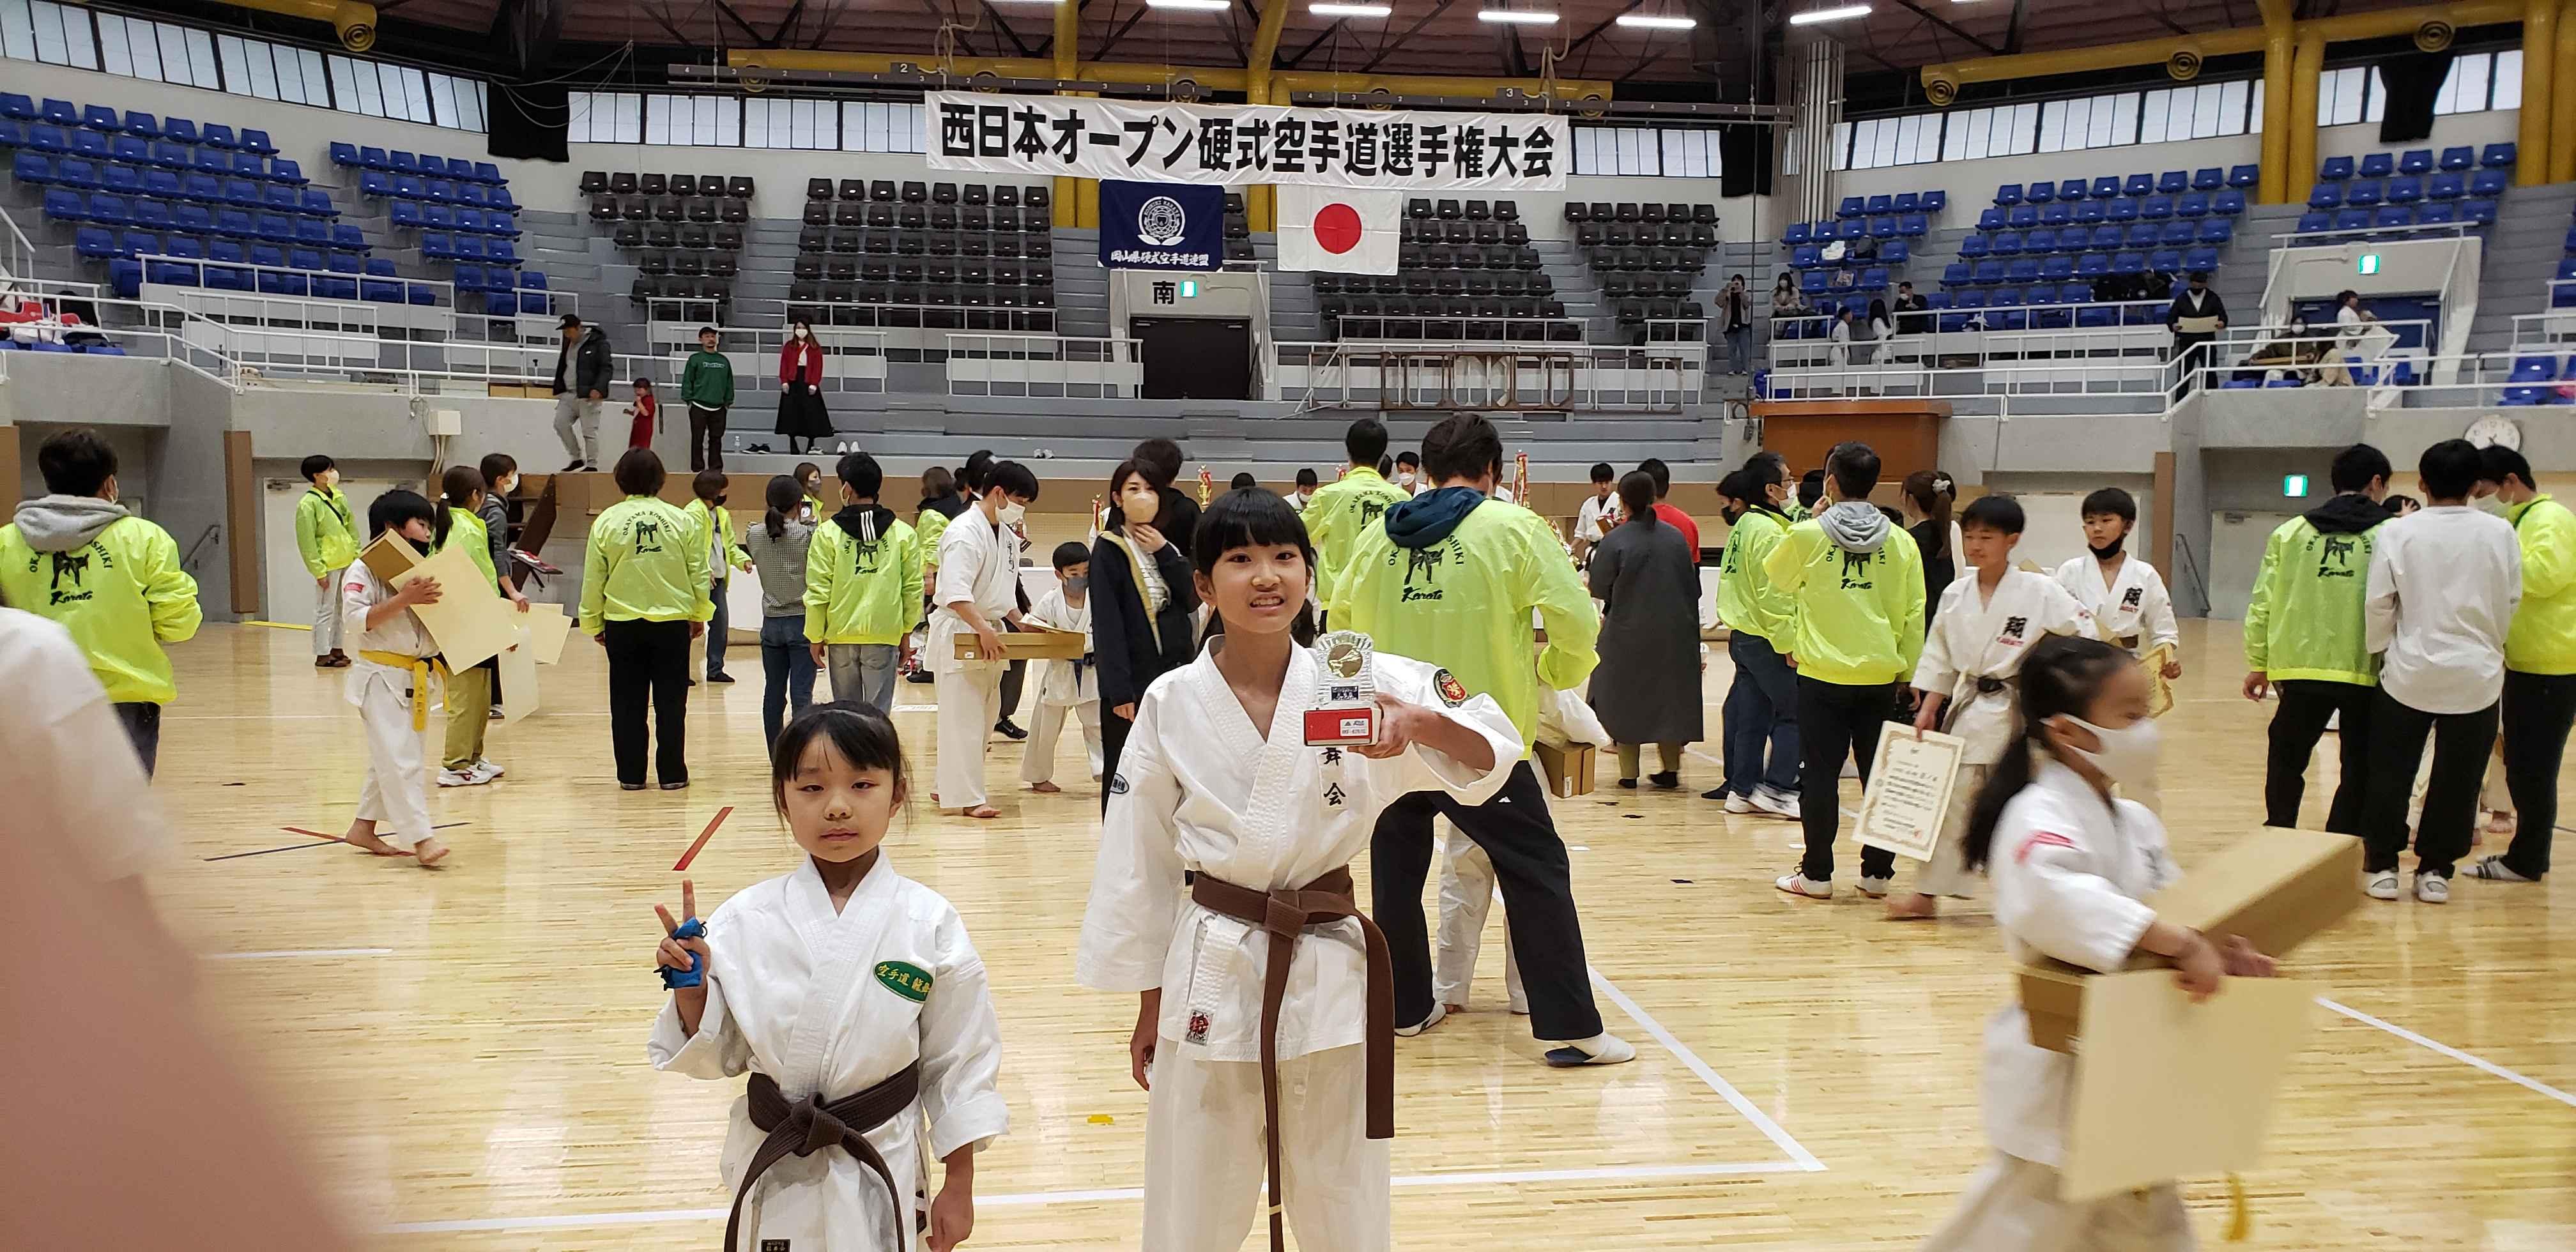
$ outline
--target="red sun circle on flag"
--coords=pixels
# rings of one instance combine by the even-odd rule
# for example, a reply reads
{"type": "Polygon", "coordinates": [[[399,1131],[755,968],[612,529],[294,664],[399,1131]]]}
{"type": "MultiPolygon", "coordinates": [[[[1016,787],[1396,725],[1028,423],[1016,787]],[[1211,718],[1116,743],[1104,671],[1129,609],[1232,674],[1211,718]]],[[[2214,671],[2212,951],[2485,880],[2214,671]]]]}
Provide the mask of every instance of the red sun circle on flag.
{"type": "Polygon", "coordinates": [[[1311,230],[1316,243],[1326,251],[1337,255],[1349,252],[1361,242],[1363,231],[1360,215],[1347,203],[1335,202],[1324,206],[1315,213],[1311,230]]]}

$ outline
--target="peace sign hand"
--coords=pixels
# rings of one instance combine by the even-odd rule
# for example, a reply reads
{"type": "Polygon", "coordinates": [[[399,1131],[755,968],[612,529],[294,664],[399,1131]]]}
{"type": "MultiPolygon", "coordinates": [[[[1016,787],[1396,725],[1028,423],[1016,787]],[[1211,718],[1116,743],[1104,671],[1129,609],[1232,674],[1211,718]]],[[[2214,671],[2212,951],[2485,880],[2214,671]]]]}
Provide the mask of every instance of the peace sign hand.
{"type": "MultiPolygon", "coordinates": [[[[676,922],[667,907],[657,903],[654,907],[664,935],[657,948],[656,965],[683,1010],[684,1019],[693,1019],[705,1000],[704,974],[712,953],[705,939],[705,925],[696,915],[693,880],[682,880],[682,909],[686,922],[676,922]]],[[[689,1021],[690,1030],[694,1033],[694,1021],[689,1021]]]]}

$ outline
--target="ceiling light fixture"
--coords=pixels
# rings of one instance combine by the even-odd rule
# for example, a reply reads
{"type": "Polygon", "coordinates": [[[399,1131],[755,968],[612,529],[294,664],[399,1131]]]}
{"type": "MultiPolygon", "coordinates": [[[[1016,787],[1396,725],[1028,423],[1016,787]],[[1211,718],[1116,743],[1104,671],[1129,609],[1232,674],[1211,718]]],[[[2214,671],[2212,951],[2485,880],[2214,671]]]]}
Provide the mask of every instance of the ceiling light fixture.
{"type": "Polygon", "coordinates": [[[1482,22],[1529,25],[1550,25],[1556,23],[1559,15],[1553,12],[1507,9],[1486,9],[1478,12],[1478,19],[1482,22]]]}
{"type": "Polygon", "coordinates": [[[1657,29],[1693,29],[1696,25],[1695,19],[1683,16],[1661,16],[1630,13],[1619,15],[1615,20],[1616,24],[1623,27],[1657,29]]]}
{"type": "Polygon", "coordinates": [[[1311,15],[1331,17],[1382,19],[1391,16],[1392,7],[1384,4],[1319,2],[1310,4],[1309,11],[1311,15]]]}
{"type": "Polygon", "coordinates": [[[1865,2],[1848,4],[1793,13],[1788,19],[1790,25],[1811,25],[1845,20],[1865,16],[1871,12],[1871,6],[1865,2]]]}
{"type": "Polygon", "coordinates": [[[1232,7],[1232,0],[1146,0],[1147,7],[1155,9],[1182,10],[1223,11],[1232,7]]]}

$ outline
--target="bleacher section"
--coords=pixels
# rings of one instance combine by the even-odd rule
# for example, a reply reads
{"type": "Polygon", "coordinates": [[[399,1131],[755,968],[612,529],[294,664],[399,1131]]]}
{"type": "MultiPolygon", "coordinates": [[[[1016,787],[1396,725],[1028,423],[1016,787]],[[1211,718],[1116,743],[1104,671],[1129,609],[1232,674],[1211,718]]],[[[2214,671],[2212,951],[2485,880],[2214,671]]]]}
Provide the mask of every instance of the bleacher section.
{"type": "Polygon", "coordinates": [[[356,175],[362,201],[383,206],[389,238],[412,238],[423,261],[448,263],[460,312],[506,318],[522,312],[544,313],[552,306],[546,274],[522,270],[517,245],[522,233],[516,221],[518,207],[501,172],[494,164],[334,141],[328,147],[332,165],[356,175]]]}
{"type": "Polygon", "coordinates": [[[677,173],[602,172],[584,171],[578,189],[588,198],[587,217],[595,225],[609,225],[615,246],[635,255],[638,274],[629,295],[636,303],[685,302],[665,310],[676,320],[724,321],[729,318],[756,183],[751,177],[677,173]]]}
{"type": "Polygon", "coordinates": [[[1618,342],[1640,345],[1653,341],[1697,341],[1705,338],[1705,307],[1694,297],[1709,251],[1718,244],[1714,204],[1570,202],[1565,207],[1566,221],[1574,226],[1574,240],[1600,286],[1605,303],[1614,313],[1618,342]]]}
{"type": "Polygon", "coordinates": [[[2438,156],[2430,148],[2329,158],[2323,161],[2297,226],[2297,234],[2366,238],[2382,233],[2402,235],[2420,233],[2422,228],[2486,228],[2496,223],[2499,200],[2511,184],[2511,170],[2517,158],[2516,144],[2494,143],[2479,151],[2466,146],[2444,148],[2438,156]]]}
{"type": "MultiPolygon", "coordinates": [[[[1046,333],[1056,331],[1052,208],[1047,187],[912,182],[810,179],[788,295],[787,316],[813,325],[1046,333]]],[[[618,245],[630,248],[637,222],[620,224],[618,245]]],[[[643,298],[649,277],[638,281],[638,299],[643,298]]]]}
{"type": "Polygon", "coordinates": [[[1398,274],[1386,276],[1313,274],[1322,337],[1329,339],[1580,341],[1581,325],[1567,319],[1551,278],[1544,273],[1515,201],[1409,199],[1400,227],[1398,274]]]}

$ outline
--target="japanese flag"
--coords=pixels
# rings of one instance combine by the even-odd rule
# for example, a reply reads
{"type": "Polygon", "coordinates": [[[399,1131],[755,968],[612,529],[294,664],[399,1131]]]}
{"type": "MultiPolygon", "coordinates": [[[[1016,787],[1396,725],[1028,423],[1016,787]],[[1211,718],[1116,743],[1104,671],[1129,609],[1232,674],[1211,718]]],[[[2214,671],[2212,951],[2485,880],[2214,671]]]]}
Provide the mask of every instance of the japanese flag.
{"type": "Polygon", "coordinates": [[[1398,270],[1402,195],[1394,191],[1363,191],[1299,184],[1280,184],[1275,187],[1278,210],[1279,270],[1313,270],[1393,276],[1398,270]]]}

